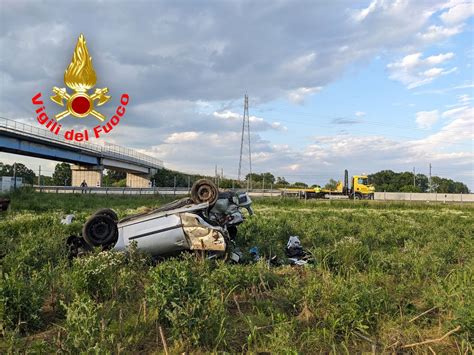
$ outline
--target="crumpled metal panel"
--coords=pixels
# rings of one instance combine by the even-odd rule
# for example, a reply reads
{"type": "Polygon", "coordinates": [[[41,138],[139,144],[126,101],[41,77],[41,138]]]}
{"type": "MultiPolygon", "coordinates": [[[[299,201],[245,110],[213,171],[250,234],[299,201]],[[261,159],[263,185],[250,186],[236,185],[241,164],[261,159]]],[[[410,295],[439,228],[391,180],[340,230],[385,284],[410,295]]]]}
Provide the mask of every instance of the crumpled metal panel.
{"type": "Polygon", "coordinates": [[[212,226],[195,214],[189,213],[181,213],[180,215],[184,232],[188,241],[191,250],[225,251],[226,245],[222,228],[212,226]]]}

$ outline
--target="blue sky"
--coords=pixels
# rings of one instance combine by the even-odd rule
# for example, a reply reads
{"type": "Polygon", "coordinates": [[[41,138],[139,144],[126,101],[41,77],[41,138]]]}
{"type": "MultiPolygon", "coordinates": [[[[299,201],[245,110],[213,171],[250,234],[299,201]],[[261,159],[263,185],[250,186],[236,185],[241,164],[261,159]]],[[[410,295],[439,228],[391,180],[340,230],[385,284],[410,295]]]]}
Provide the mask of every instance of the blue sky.
{"type": "MultiPolygon", "coordinates": [[[[428,164],[433,164],[433,174],[463,181],[474,190],[473,113],[473,2],[464,0],[400,1],[283,1],[247,1],[165,2],[100,2],[88,1],[75,4],[74,17],[68,16],[71,7],[47,1],[40,6],[37,2],[7,1],[1,2],[0,63],[0,115],[35,125],[30,99],[39,90],[46,96],[52,86],[59,86],[79,33],[85,34],[100,83],[110,87],[113,99],[104,112],[110,115],[122,91],[130,93],[131,101],[127,117],[106,141],[131,147],[164,160],[166,166],[181,171],[212,174],[217,164],[228,177],[236,178],[244,93],[250,96],[253,171],[270,171],[289,180],[323,184],[330,178],[341,178],[346,167],[353,174],[387,169],[428,173],[428,164]]],[[[55,163],[0,153],[0,162],[22,161],[33,167],[42,164],[51,173],[55,163]]],[[[64,123],[78,128],[93,126],[93,120],[70,121],[64,123]]],[[[48,103],[47,110],[53,113],[57,108],[48,103]]]]}

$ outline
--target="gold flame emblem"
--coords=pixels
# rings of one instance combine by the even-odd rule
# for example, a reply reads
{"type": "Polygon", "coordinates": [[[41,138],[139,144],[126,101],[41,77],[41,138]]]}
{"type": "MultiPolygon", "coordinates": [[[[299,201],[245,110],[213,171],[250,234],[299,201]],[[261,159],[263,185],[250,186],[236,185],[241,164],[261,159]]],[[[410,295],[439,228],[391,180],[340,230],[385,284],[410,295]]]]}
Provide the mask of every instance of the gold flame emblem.
{"type": "Polygon", "coordinates": [[[94,109],[94,103],[97,99],[96,106],[100,106],[109,101],[111,97],[106,95],[109,88],[95,89],[94,94],[90,95],[86,92],[96,85],[97,78],[93,66],[91,57],[89,54],[84,36],[81,34],[78,39],[71,62],[65,71],[64,76],[64,83],[75,92],[70,95],[65,88],[53,87],[54,96],[51,96],[51,100],[60,106],[64,106],[63,100],[66,100],[66,110],[55,115],[57,121],[69,115],[81,118],[92,115],[101,121],[105,121],[105,116],[94,109]]]}

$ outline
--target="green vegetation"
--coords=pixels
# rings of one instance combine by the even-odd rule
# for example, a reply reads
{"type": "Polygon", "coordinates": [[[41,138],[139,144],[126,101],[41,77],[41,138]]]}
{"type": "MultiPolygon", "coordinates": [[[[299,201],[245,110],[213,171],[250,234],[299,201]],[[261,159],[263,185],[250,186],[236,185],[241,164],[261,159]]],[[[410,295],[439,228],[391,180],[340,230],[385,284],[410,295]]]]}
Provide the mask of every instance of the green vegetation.
{"type": "Polygon", "coordinates": [[[438,353],[471,353],[474,330],[474,240],[474,207],[466,205],[384,203],[368,201],[309,201],[269,199],[256,200],[256,213],[241,226],[238,240],[243,251],[254,245],[260,246],[261,254],[284,256],[284,247],[289,235],[299,235],[303,245],[313,253],[316,263],[305,267],[269,267],[264,261],[248,265],[234,265],[203,260],[201,256],[188,254],[153,266],[147,257],[133,250],[128,254],[96,251],[91,255],[69,262],[64,251],[63,238],[79,231],[83,222],[96,208],[109,207],[116,209],[121,217],[166,202],[155,197],[119,196],[62,195],[23,192],[12,196],[11,209],[0,216],[1,298],[0,314],[1,324],[0,352],[71,353],[161,353],[163,348],[160,332],[161,328],[171,353],[222,351],[232,352],[328,353],[397,352],[429,353],[430,348],[438,353]],[[76,213],[77,221],[67,227],[59,223],[60,216],[71,212],[76,213]],[[410,345],[424,340],[440,338],[452,329],[457,330],[441,340],[423,345],[410,345]]]}
{"type": "Polygon", "coordinates": [[[58,186],[70,186],[72,181],[72,172],[70,164],[66,163],[58,163],[60,164],[56,164],[54,172],[52,177],[52,181],[53,185],[58,186]]]}
{"type": "MultiPolygon", "coordinates": [[[[375,186],[377,191],[398,192],[426,192],[430,191],[429,181],[428,177],[422,174],[417,174],[414,180],[414,174],[411,172],[405,172],[397,173],[390,170],[385,170],[369,175],[369,180],[375,186]]],[[[442,193],[469,193],[468,187],[463,183],[444,178],[433,176],[432,181],[431,191],[442,193]]]]}

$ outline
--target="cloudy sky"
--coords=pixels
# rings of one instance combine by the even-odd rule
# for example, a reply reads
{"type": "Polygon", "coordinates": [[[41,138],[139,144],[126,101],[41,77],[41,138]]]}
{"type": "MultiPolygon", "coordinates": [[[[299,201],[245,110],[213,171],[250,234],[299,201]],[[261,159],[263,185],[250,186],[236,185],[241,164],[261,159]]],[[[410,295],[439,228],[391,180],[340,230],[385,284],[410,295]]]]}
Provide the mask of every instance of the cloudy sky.
{"type": "MultiPolygon", "coordinates": [[[[53,86],[63,86],[63,73],[69,63],[79,34],[84,33],[98,78],[97,87],[109,87],[113,99],[100,109],[109,117],[119,102],[120,95],[126,91],[131,98],[126,115],[118,127],[102,140],[138,149],[163,160],[167,167],[185,172],[213,174],[216,164],[228,177],[237,178],[244,93],[249,94],[253,171],[270,171],[289,180],[324,184],[330,178],[341,178],[345,167],[353,174],[387,169],[428,173],[429,162],[433,167],[433,174],[463,181],[474,189],[473,145],[474,113],[472,99],[474,95],[473,2],[464,0],[384,1],[190,1],[93,1],[77,2],[0,0],[0,116],[37,125],[30,97],[40,91],[47,97],[53,86]]],[[[39,164],[51,174],[55,163],[0,153],[0,162],[21,161],[36,169],[39,164]]],[[[79,121],[69,117],[63,120],[65,127],[92,127],[98,122],[92,117],[79,121]]],[[[51,117],[60,108],[50,101],[46,106],[51,117]]]]}

